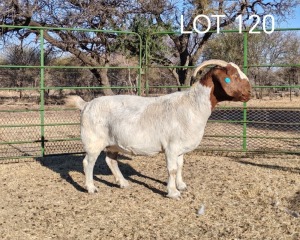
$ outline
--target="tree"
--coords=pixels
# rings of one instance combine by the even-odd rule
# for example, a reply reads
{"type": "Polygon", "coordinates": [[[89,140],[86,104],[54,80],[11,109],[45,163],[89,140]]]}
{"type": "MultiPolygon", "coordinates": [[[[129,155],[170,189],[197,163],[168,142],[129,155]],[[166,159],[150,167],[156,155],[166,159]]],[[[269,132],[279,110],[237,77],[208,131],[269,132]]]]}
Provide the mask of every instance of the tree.
{"type": "MultiPolygon", "coordinates": [[[[165,30],[155,22],[153,16],[146,16],[141,14],[137,14],[133,19],[129,27],[130,30],[138,33],[141,37],[143,44],[139,50],[139,42],[128,39],[123,44],[128,51],[130,56],[136,56],[140,54],[140,50],[142,51],[142,63],[145,68],[145,78],[142,79],[142,85],[145,86],[146,80],[151,81],[152,84],[159,85],[163,83],[157,82],[158,76],[160,73],[156,70],[150,66],[161,65],[168,66],[173,64],[172,57],[175,53],[174,46],[170,43],[169,39],[162,35],[154,34],[153,33],[165,30]]],[[[171,68],[167,70],[169,75],[169,72],[173,73],[173,69],[171,68]]],[[[176,80],[177,75],[174,75],[176,80]]]]}
{"type": "MultiPolygon", "coordinates": [[[[11,45],[5,49],[5,53],[1,62],[1,64],[5,65],[26,66],[39,66],[40,62],[40,52],[37,48],[29,46],[25,46],[11,45]]],[[[38,79],[39,73],[39,69],[37,68],[30,69],[22,68],[11,68],[7,69],[0,69],[2,75],[5,76],[6,81],[1,81],[1,87],[14,87],[16,86],[21,88],[24,87],[37,87],[39,83],[38,79]]],[[[44,57],[44,61],[46,64],[51,61],[53,57],[51,52],[46,52],[44,57]]],[[[20,96],[18,97],[22,98],[23,91],[19,90],[20,96]]]]}
{"type": "MultiPolygon", "coordinates": [[[[54,27],[66,27],[79,28],[108,30],[112,29],[115,30],[122,29],[124,23],[124,15],[130,12],[128,0],[108,1],[82,1],[70,0],[66,1],[50,0],[52,1],[40,0],[36,1],[24,0],[20,1],[16,0],[4,0],[0,5],[0,24],[19,26],[30,26],[39,27],[43,26],[54,27]]],[[[86,66],[108,66],[110,61],[111,54],[117,34],[107,34],[96,32],[64,31],[48,30],[44,32],[44,37],[48,44],[74,55],[86,66]]],[[[7,28],[2,28],[0,31],[5,37],[13,34],[17,34],[20,40],[28,37],[31,32],[38,36],[39,32],[37,31],[24,28],[19,29],[7,28]]],[[[104,68],[103,69],[91,68],[90,70],[98,81],[100,86],[110,87],[109,80],[107,74],[108,70],[104,68]]],[[[112,89],[103,89],[104,95],[109,95],[113,94],[112,89]]]]}

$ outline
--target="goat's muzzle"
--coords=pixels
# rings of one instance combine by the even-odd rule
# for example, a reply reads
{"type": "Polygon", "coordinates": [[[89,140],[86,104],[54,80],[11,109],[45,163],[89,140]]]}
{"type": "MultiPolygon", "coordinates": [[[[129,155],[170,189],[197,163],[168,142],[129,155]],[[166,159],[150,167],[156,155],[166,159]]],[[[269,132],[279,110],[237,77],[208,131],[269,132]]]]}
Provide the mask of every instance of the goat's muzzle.
{"type": "Polygon", "coordinates": [[[240,101],[244,102],[248,102],[251,98],[251,87],[249,83],[247,85],[249,86],[244,86],[246,87],[242,90],[240,98],[240,101]]]}
{"type": "Polygon", "coordinates": [[[246,95],[242,95],[241,97],[241,101],[244,102],[248,102],[251,98],[251,91],[250,93],[246,95]]]}

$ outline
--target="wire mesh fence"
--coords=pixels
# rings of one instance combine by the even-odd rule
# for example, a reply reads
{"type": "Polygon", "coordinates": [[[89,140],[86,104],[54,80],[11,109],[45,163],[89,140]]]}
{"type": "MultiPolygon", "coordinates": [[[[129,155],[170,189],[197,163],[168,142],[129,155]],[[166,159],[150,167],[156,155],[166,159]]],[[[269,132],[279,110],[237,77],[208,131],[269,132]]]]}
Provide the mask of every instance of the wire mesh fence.
{"type": "MultiPolygon", "coordinates": [[[[243,140],[246,136],[247,148],[247,152],[266,152],[299,153],[300,141],[300,107],[289,108],[281,107],[247,107],[247,132],[245,137],[243,134],[243,106],[237,107],[221,107],[216,108],[212,114],[207,124],[204,137],[199,148],[206,151],[243,151],[243,140]]],[[[1,140],[0,151],[1,159],[41,156],[40,117],[40,110],[32,108],[26,109],[0,110],[0,132],[1,140]]],[[[46,106],[45,111],[44,134],[44,143],[45,155],[83,153],[84,151],[80,139],[80,113],[78,110],[68,109],[62,106],[46,106]]]]}
{"type": "MultiPolygon", "coordinates": [[[[282,152],[299,153],[300,141],[300,108],[298,107],[291,108],[265,107],[247,107],[247,131],[246,135],[247,149],[248,152],[261,152],[265,153],[270,152],[282,152]]],[[[206,133],[200,147],[205,150],[242,151],[243,137],[243,112],[241,108],[220,108],[213,112],[206,128],[206,133]]],[[[272,105],[272,101],[269,101],[270,105],[272,105]]]]}

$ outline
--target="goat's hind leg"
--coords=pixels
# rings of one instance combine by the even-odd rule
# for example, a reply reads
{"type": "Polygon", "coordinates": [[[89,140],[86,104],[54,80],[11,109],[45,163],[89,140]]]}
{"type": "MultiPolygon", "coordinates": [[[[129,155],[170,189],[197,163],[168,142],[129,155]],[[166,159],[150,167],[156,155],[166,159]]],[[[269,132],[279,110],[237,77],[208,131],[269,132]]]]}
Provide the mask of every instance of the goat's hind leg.
{"type": "Polygon", "coordinates": [[[118,164],[117,160],[118,154],[117,152],[113,152],[107,151],[105,160],[115,178],[116,182],[120,185],[121,188],[127,188],[129,187],[129,183],[128,182],[124,177],[121,172],[118,166],[118,164]]]}
{"type": "Polygon", "coordinates": [[[83,165],[86,181],[85,179],[85,184],[86,188],[89,193],[94,193],[98,191],[98,190],[95,186],[93,180],[93,172],[95,163],[102,150],[105,148],[105,144],[101,140],[94,138],[88,137],[90,138],[82,138],[83,144],[84,142],[84,147],[86,151],[86,155],[83,161],[83,165]],[[90,140],[93,139],[93,141],[90,140]]]}
{"type": "Polygon", "coordinates": [[[88,151],[83,161],[83,168],[85,176],[85,184],[86,188],[89,193],[93,193],[98,192],[98,188],[95,187],[93,177],[94,167],[97,159],[101,151],[98,151],[93,153],[89,152],[88,151]]]}
{"type": "Polygon", "coordinates": [[[95,186],[93,180],[93,171],[95,163],[101,151],[96,151],[98,152],[88,152],[83,161],[83,166],[86,180],[85,183],[86,188],[89,193],[94,193],[98,191],[98,190],[95,186]]]}

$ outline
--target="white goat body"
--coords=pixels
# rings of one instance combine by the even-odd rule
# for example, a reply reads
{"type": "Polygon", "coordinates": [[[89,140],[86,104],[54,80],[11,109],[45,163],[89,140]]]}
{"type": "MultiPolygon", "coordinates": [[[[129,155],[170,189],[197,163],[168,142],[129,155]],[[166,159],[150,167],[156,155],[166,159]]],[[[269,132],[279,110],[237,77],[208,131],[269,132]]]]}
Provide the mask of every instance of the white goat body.
{"type": "Polygon", "coordinates": [[[199,84],[191,91],[179,92],[159,97],[123,96],[125,95],[99,97],[83,105],[80,97],[74,95],[73,99],[77,106],[82,109],[81,121],[82,121],[81,137],[86,151],[95,145],[105,146],[110,151],[120,151],[137,155],[153,155],[162,152],[171,147],[175,147],[177,155],[181,155],[195,149],[199,144],[202,138],[207,120],[211,113],[211,105],[209,99],[210,89],[199,84]]]}

